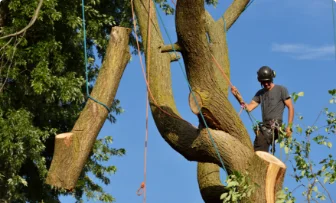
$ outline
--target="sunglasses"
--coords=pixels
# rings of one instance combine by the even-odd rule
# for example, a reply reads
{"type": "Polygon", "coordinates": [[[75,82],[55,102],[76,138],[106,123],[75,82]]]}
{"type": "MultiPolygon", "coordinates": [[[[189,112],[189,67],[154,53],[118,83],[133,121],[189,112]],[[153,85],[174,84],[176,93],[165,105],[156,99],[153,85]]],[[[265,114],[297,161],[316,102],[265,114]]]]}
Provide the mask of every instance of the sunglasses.
{"type": "Polygon", "coordinates": [[[272,83],[268,81],[267,82],[263,82],[260,84],[265,85],[270,85],[272,83]]]}

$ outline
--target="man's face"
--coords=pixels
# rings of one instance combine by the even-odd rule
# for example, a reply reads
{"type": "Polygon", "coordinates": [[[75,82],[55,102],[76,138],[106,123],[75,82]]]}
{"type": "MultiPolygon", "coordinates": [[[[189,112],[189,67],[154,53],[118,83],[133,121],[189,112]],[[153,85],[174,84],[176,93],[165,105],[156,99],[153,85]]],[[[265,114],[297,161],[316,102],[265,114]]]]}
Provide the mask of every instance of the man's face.
{"type": "Polygon", "coordinates": [[[263,82],[261,83],[265,89],[269,90],[270,88],[271,90],[271,86],[272,82],[268,81],[267,82],[263,82]]]}

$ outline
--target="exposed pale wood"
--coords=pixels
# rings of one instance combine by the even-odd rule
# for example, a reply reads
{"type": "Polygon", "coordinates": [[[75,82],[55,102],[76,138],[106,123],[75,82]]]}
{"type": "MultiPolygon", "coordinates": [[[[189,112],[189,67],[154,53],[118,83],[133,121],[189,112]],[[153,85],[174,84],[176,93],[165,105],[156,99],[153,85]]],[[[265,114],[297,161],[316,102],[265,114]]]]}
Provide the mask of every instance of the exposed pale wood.
{"type": "Polygon", "coordinates": [[[286,169],[286,165],[280,160],[271,154],[267,153],[268,152],[257,151],[256,154],[262,159],[269,163],[267,170],[266,176],[265,189],[266,199],[267,203],[274,203],[276,195],[277,189],[278,188],[280,183],[282,186],[283,177],[285,173],[286,169]]]}
{"type": "Polygon", "coordinates": [[[201,96],[196,92],[192,92],[194,93],[189,93],[189,105],[192,112],[197,115],[198,114],[200,113],[200,109],[202,108],[202,101],[201,96]]]}
{"type": "MultiPolygon", "coordinates": [[[[55,148],[52,162],[47,176],[46,183],[56,187],[72,190],[76,185],[78,179],[91,151],[97,136],[109,113],[105,107],[89,99],[74,126],[71,132],[57,135],[55,141],[55,148]]],[[[130,58],[129,48],[128,46],[131,29],[120,27],[112,27],[111,36],[107,49],[104,61],[96,82],[91,94],[92,97],[111,108],[122,75],[127,64],[130,58]]]]}
{"type": "Polygon", "coordinates": [[[181,58],[179,54],[177,53],[168,53],[170,54],[170,58],[171,62],[177,61],[181,58]]]}

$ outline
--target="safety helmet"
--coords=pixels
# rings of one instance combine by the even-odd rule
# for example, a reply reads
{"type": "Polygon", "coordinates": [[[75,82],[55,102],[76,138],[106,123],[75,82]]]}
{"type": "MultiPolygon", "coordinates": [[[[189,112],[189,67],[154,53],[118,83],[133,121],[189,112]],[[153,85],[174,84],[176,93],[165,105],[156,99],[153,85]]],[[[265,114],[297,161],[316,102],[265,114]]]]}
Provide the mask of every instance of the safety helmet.
{"type": "Polygon", "coordinates": [[[266,66],[262,66],[258,71],[257,73],[257,77],[259,82],[273,82],[273,78],[275,78],[275,71],[273,71],[270,67],[266,66]]]}

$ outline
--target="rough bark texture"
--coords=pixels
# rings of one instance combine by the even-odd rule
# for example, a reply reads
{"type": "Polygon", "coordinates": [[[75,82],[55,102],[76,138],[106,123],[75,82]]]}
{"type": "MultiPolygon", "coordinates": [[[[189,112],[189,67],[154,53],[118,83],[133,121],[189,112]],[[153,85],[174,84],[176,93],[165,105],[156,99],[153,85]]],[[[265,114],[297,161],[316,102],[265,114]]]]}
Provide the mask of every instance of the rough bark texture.
{"type": "Polygon", "coordinates": [[[220,177],[220,169],[218,165],[210,163],[203,163],[199,162],[198,164],[197,171],[197,175],[199,187],[203,200],[208,203],[221,203],[224,201],[221,201],[219,197],[224,193],[227,192],[227,191],[222,183],[221,184],[220,177]]]}
{"type": "MultiPolygon", "coordinates": [[[[74,188],[81,172],[87,160],[97,136],[109,113],[105,107],[89,99],[84,109],[80,115],[74,127],[70,133],[61,134],[56,136],[54,156],[48,174],[46,183],[54,186],[64,188],[70,190],[74,188]]],[[[111,37],[107,49],[104,61],[91,95],[95,99],[111,107],[121,78],[125,68],[130,58],[128,43],[129,41],[130,29],[119,27],[113,27],[110,35],[111,37]]]]}
{"type": "MultiPolygon", "coordinates": [[[[224,40],[224,38],[217,40],[216,36],[224,36],[211,30],[211,19],[206,23],[207,16],[204,7],[204,0],[184,0],[182,1],[178,1],[176,11],[176,27],[179,43],[182,48],[182,55],[185,62],[185,66],[189,81],[193,91],[198,93],[201,96],[203,105],[202,108],[202,112],[207,119],[208,125],[212,128],[222,130],[230,134],[242,142],[247,147],[252,149],[252,145],[248,134],[237,114],[233,114],[235,111],[233,107],[226,96],[227,88],[223,88],[223,83],[217,78],[222,77],[215,69],[218,69],[212,59],[211,53],[213,52],[216,59],[224,67],[223,55],[220,55],[219,49],[225,50],[224,46],[220,43],[224,40]],[[211,44],[210,46],[207,37],[207,30],[209,30],[208,34],[210,39],[211,44]]],[[[225,74],[229,75],[227,70],[225,74]]]]}

